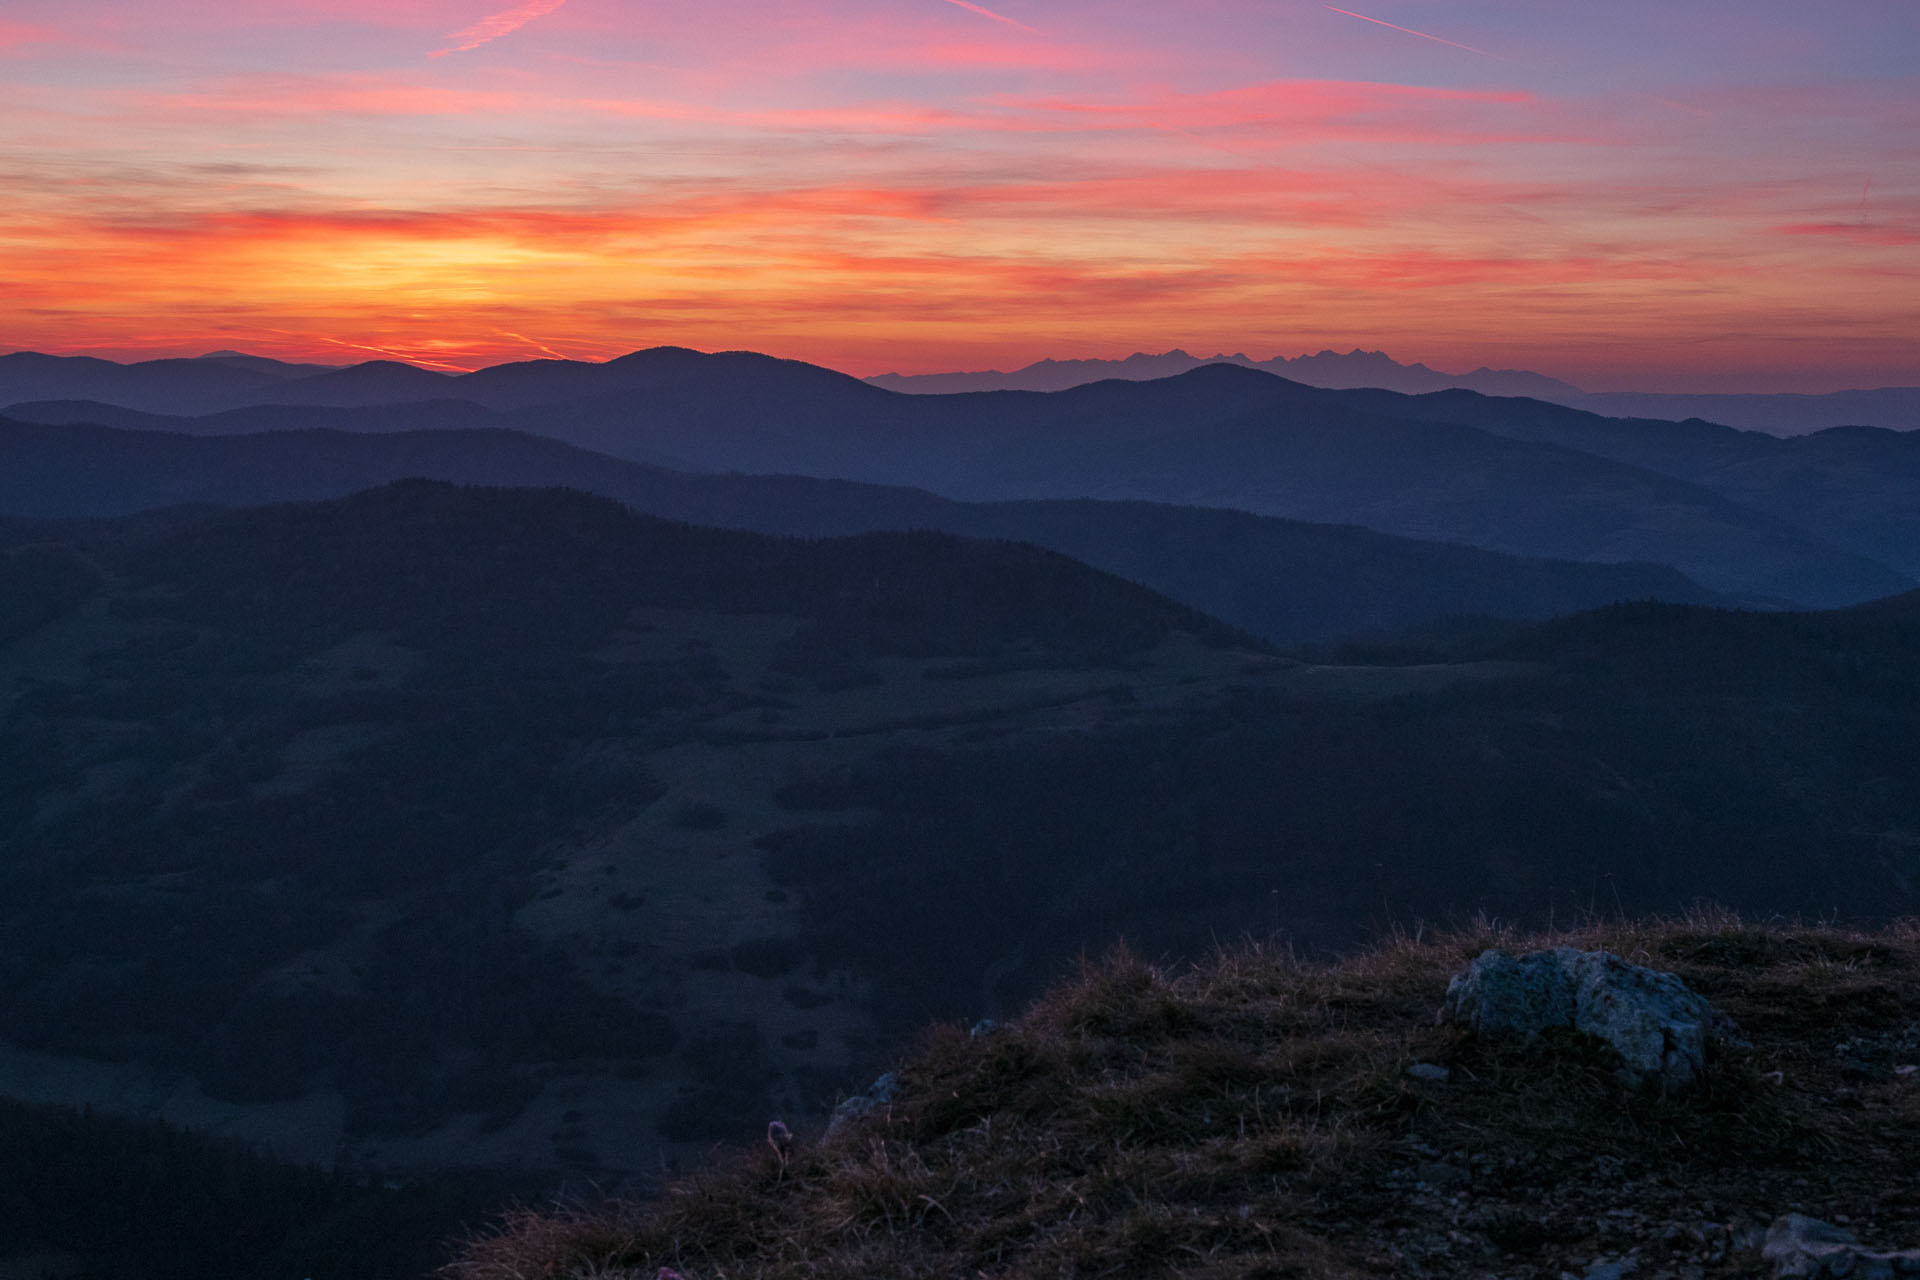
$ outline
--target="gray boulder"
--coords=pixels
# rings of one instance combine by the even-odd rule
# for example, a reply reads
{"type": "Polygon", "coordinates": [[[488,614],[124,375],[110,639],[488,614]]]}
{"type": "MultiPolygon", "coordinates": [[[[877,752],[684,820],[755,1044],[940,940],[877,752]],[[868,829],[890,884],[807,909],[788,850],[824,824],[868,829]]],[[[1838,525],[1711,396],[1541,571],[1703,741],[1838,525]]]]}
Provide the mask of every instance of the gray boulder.
{"type": "Polygon", "coordinates": [[[826,1137],[831,1138],[843,1128],[882,1108],[893,1100],[898,1092],[898,1078],[893,1072],[880,1075],[865,1092],[846,1098],[837,1105],[829,1120],[826,1137]]]}
{"type": "Polygon", "coordinates": [[[1631,964],[1610,952],[1558,948],[1517,957],[1492,948],[1452,978],[1437,1022],[1467,1027],[1479,1035],[1533,1038],[1550,1028],[1569,1028],[1601,1039],[1620,1053],[1625,1078],[1632,1084],[1656,1082],[1665,1087],[1685,1087],[1702,1074],[1709,1042],[1734,1039],[1733,1023],[1673,974],[1631,964]]]}
{"type": "Polygon", "coordinates": [[[1920,1250],[1885,1252],[1865,1249],[1859,1245],[1855,1236],[1841,1227],[1797,1213],[1777,1218],[1768,1232],[1762,1255],[1777,1278],[1844,1276],[1865,1280],[1889,1280],[1896,1276],[1920,1276],[1920,1250]]]}

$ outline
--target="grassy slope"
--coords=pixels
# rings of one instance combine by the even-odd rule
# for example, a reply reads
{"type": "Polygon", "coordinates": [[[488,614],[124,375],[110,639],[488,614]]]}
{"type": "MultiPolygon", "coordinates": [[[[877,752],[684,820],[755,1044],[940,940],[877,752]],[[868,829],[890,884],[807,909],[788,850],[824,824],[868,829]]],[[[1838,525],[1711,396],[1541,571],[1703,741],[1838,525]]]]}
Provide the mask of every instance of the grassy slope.
{"type": "MultiPolygon", "coordinates": [[[[980,1037],[937,1026],[901,1068],[898,1101],[831,1139],[805,1133],[786,1168],[765,1147],[745,1149],[671,1188],[657,1203],[515,1217],[496,1235],[470,1243],[446,1274],[453,1280],[541,1276],[652,1278],[665,1265],[694,1280],[710,1277],[1555,1275],[1634,1252],[1644,1273],[1694,1276],[1749,1273],[1757,1227],[1790,1210],[1848,1219],[1870,1246],[1920,1241],[1920,1080],[1897,1069],[1920,1060],[1920,931],[1910,924],[1870,934],[1831,928],[1749,926],[1730,916],[1679,921],[1599,924],[1549,938],[1518,939],[1484,926],[1434,941],[1398,940],[1331,967],[1244,949],[1175,975],[1117,956],[1057,986],[1014,1024],[980,1037]],[[1483,1044],[1432,1023],[1449,975],[1486,945],[1526,948],[1549,943],[1604,948],[1679,974],[1737,1019],[1752,1048],[1723,1053],[1700,1090],[1682,1099],[1630,1094],[1615,1082],[1604,1051],[1571,1037],[1530,1046],[1483,1044]],[[1404,1074],[1414,1061],[1450,1066],[1451,1081],[1431,1084],[1404,1074]]],[[[758,1131],[762,1116],[741,1116],[742,1135],[758,1131]]]]}

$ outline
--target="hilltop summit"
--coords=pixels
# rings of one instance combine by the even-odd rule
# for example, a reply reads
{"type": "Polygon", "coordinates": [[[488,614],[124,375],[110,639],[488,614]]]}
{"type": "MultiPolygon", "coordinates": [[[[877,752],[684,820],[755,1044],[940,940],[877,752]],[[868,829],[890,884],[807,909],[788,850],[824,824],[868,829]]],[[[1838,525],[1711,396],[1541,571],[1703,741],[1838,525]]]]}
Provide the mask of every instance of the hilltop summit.
{"type": "MultiPolygon", "coordinates": [[[[936,1027],[895,1073],[892,1093],[826,1135],[805,1133],[787,1161],[749,1147],[649,1203],[518,1217],[446,1269],[451,1280],[499,1280],[507,1276],[624,1277],[1125,1276],[1734,1276],[1760,1273],[1769,1227],[1799,1214],[1847,1226],[1868,1250],[1920,1243],[1920,1183],[1909,1154],[1920,1147],[1920,935],[1911,924],[1873,934],[1827,928],[1755,927],[1726,916],[1685,920],[1599,924],[1528,943],[1485,924],[1436,940],[1397,939],[1343,963],[1319,966],[1250,946],[1176,974],[1123,954],[1083,969],[1005,1027],[936,1027]],[[1485,1040],[1433,1021],[1450,975],[1485,947],[1551,943],[1609,950],[1678,975],[1734,1017],[1750,1044],[1720,1051],[1698,1088],[1672,1096],[1622,1083],[1606,1047],[1569,1031],[1529,1042],[1485,1040]]],[[[740,1116],[742,1145],[766,1120],[740,1116]]]]}

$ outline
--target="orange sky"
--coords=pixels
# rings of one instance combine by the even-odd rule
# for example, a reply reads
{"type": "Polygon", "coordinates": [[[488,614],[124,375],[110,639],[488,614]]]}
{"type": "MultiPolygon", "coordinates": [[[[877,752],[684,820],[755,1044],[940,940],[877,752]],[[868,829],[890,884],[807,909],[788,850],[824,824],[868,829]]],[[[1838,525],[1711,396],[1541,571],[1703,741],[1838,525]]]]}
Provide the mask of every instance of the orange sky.
{"type": "Polygon", "coordinates": [[[1200,0],[1174,8],[1130,0],[964,5],[949,0],[651,3],[622,0],[291,0],[278,4],[10,0],[1,27],[0,348],[137,357],[233,348],[338,363],[381,353],[458,369],[548,353],[596,359],[659,343],[766,350],[861,373],[991,367],[1173,347],[1264,356],[1360,345],[1443,368],[1532,367],[1595,389],[1776,390],[1920,382],[1920,5],[1886,2],[1555,5],[1401,0],[1389,6],[1200,0]]]}

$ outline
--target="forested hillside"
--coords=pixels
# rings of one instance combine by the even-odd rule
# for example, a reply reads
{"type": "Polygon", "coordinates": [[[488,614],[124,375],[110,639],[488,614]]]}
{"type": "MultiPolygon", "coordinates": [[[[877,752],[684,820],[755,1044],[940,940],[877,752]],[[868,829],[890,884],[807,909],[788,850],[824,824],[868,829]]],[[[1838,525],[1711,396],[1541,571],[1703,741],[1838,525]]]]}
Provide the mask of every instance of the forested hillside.
{"type": "Polygon", "coordinates": [[[1327,667],[1281,659],[1218,622],[1048,552],[919,533],[812,542],[674,525],[568,492],[471,490],[413,482],[330,503],[6,527],[10,642],[0,653],[0,844],[6,852],[0,1075],[25,1089],[42,1062],[85,1080],[103,1070],[240,1133],[347,1167],[578,1169],[618,1179],[739,1132],[753,1114],[824,1108],[886,1044],[930,1018],[1002,1013],[1086,951],[1126,937],[1155,955],[1195,955],[1218,938],[1279,933],[1305,948],[1342,948],[1389,926],[1483,910],[1541,923],[1575,911],[1671,909],[1705,897],[1761,912],[1887,914],[1914,908],[1920,705],[1911,601],[1842,613],[1758,615],[1678,606],[1621,606],[1510,635],[1457,640],[1445,663],[1327,667]]]}

